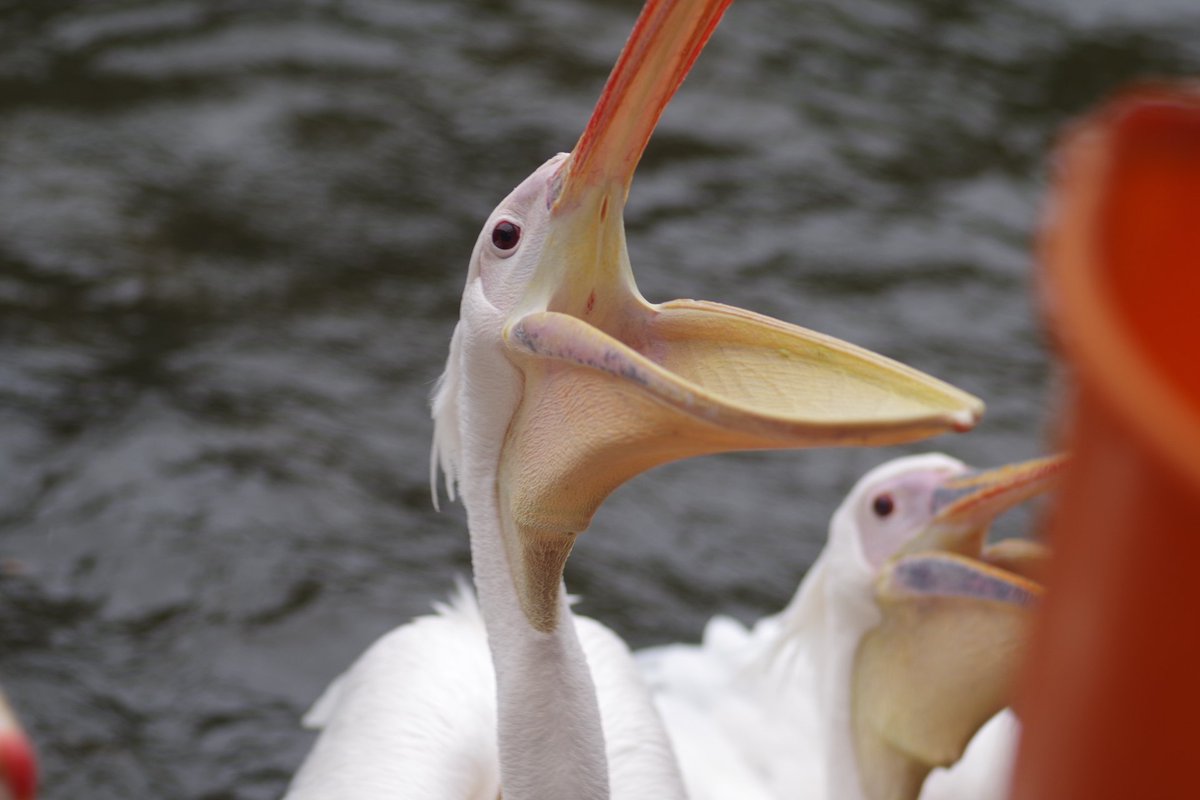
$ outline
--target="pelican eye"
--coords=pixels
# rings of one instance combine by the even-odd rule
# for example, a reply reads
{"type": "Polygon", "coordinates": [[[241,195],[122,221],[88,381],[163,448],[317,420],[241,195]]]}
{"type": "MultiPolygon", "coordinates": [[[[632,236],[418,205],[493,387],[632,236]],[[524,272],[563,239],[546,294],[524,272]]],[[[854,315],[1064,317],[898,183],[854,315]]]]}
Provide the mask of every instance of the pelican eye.
{"type": "Polygon", "coordinates": [[[510,221],[505,220],[496,224],[493,229],[491,237],[492,243],[496,248],[502,251],[508,251],[514,249],[518,244],[520,240],[521,230],[519,226],[510,221]]]}
{"type": "Polygon", "coordinates": [[[878,517],[885,518],[893,512],[895,505],[893,497],[888,492],[875,497],[872,504],[872,510],[878,517]]]}

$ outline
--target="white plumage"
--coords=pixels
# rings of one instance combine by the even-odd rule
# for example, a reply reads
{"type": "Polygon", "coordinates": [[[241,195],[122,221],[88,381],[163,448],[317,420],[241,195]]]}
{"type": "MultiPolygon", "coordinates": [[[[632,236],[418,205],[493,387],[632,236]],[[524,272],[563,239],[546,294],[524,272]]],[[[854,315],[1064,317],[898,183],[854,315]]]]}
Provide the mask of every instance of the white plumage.
{"type": "Polygon", "coordinates": [[[1004,800],[1008,799],[1021,725],[1013,712],[1007,709],[990,719],[972,740],[962,759],[951,768],[934,770],[927,779],[920,800],[1004,800]]]}
{"type": "MultiPolygon", "coordinates": [[[[435,613],[415,620],[379,638],[320,698],[303,721],[323,734],[294,781],[289,800],[326,800],[352,796],[358,800],[393,800],[400,797],[493,800],[500,794],[494,673],[483,620],[473,592],[461,583],[449,603],[435,605],[435,613]],[[353,777],[353,794],[348,794],[349,777],[353,777]]],[[[612,798],[677,797],[678,786],[662,768],[674,760],[661,725],[627,647],[612,631],[590,618],[574,616],[574,622],[596,688],[605,735],[612,798]]]]}
{"type": "Polygon", "coordinates": [[[449,603],[381,637],[328,688],[304,718],[305,725],[323,732],[295,779],[288,797],[294,800],[349,797],[348,787],[353,784],[353,796],[366,800],[390,800],[401,797],[495,800],[499,792],[499,761],[496,738],[495,682],[483,621],[473,595],[462,586],[449,603]]]}

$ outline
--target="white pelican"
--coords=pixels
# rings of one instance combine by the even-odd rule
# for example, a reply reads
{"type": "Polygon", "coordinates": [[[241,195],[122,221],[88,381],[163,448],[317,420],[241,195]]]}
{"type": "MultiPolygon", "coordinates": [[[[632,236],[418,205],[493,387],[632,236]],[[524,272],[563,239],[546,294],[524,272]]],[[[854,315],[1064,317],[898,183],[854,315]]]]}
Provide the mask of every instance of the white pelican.
{"type": "Polygon", "coordinates": [[[482,629],[466,610],[416,621],[380,641],[333,686],[310,715],[324,730],[291,785],[289,799],[495,797],[497,778],[505,800],[601,800],[609,796],[682,798],[682,786],[665,735],[624,646],[606,631],[572,617],[562,582],[564,561],[600,503],[620,482],[665,461],[726,450],[897,442],[971,427],[983,411],[980,401],[923,374],[848,344],[740,309],[687,299],[652,306],[637,291],[625,246],[623,211],[634,169],[663,109],[711,33],[730,0],[649,0],[575,149],[543,164],[495,209],[476,242],[445,372],[435,393],[433,467],[443,469],[452,498],[456,485],[466,507],[482,629]]]}
{"type": "MultiPolygon", "coordinates": [[[[955,763],[973,734],[1006,704],[1008,681],[1025,636],[1024,620],[1040,589],[1034,578],[1045,551],[1030,542],[1010,540],[985,548],[986,528],[998,513],[1048,487],[1066,463],[1062,458],[1041,459],[985,472],[970,472],[961,462],[939,453],[899,458],[872,470],[858,482],[831,519],[828,543],[785,610],[748,628],[727,617],[710,620],[701,645],[669,645],[640,652],[637,659],[670,733],[692,800],[777,800],[800,797],[840,800],[916,798],[930,769],[955,763]]],[[[1007,712],[988,723],[961,766],[932,776],[924,798],[1004,798],[1016,723],[1007,712]]]]}
{"type": "Polygon", "coordinates": [[[0,800],[33,800],[36,796],[37,772],[36,758],[32,747],[4,694],[0,691],[0,800]]]}

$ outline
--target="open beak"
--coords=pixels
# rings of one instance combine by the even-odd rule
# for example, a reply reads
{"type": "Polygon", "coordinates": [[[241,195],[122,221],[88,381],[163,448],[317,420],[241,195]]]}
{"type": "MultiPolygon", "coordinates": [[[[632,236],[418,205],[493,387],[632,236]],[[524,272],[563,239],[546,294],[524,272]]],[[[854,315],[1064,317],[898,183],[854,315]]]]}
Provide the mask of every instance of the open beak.
{"type": "Polygon", "coordinates": [[[976,558],[981,556],[989,527],[1002,513],[1044,492],[1057,483],[1069,463],[1067,455],[1048,456],[986,470],[974,470],[948,477],[933,494],[934,515],[928,526],[898,551],[903,555],[939,550],[976,558]]]}
{"type": "Polygon", "coordinates": [[[534,627],[545,630],[554,626],[561,570],[576,535],[587,527],[596,508],[611,491],[637,473],[672,460],[721,451],[791,447],[894,444],[973,427],[984,410],[981,401],[931,377],[853,345],[738,308],[688,299],[650,305],[638,292],[626,248],[622,213],[637,163],[665,107],[716,26],[730,0],[648,0],[579,141],[553,179],[550,220],[534,275],[506,322],[503,335],[507,354],[525,373],[524,397],[508,432],[500,465],[500,499],[504,516],[516,524],[505,536],[523,607],[534,627]]]}
{"type": "Polygon", "coordinates": [[[937,512],[930,524],[883,567],[875,583],[875,597],[883,621],[863,637],[856,655],[852,687],[852,717],[860,776],[869,800],[911,800],[917,797],[929,770],[957,762],[980,726],[1010,703],[1012,683],[1026,646],[1032,614],[1044,590],[1039,582],[1048,554],[1043,545],[1011,539],[985,547],[987,528],[1000,513],[1054,486],[1069,466],[1066,456],[1052,456],[994,469],[951,476],[933,495],[937,512]]]}

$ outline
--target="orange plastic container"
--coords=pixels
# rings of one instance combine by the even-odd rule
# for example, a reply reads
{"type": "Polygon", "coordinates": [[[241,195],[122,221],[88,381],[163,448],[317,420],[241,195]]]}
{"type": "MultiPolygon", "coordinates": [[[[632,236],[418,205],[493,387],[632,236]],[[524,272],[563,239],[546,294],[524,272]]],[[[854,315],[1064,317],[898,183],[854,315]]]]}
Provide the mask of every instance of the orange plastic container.
{"type": "Polygon", "coordinates": [[[1021,800],[1200,798],[1200,84],[1143,88],[1119,97],[1069,131],[1057,153],[1055,185],[1040,245],[1040,278],[1047,319],[1067,364],[1072,393],[1063,426],[1067,446],[1076,456],[1049,518],[1049,537],[1055,551],[1046,606],[1039,622],[1018,706],[1025,723],[1012,796],[1021,800]]]}

